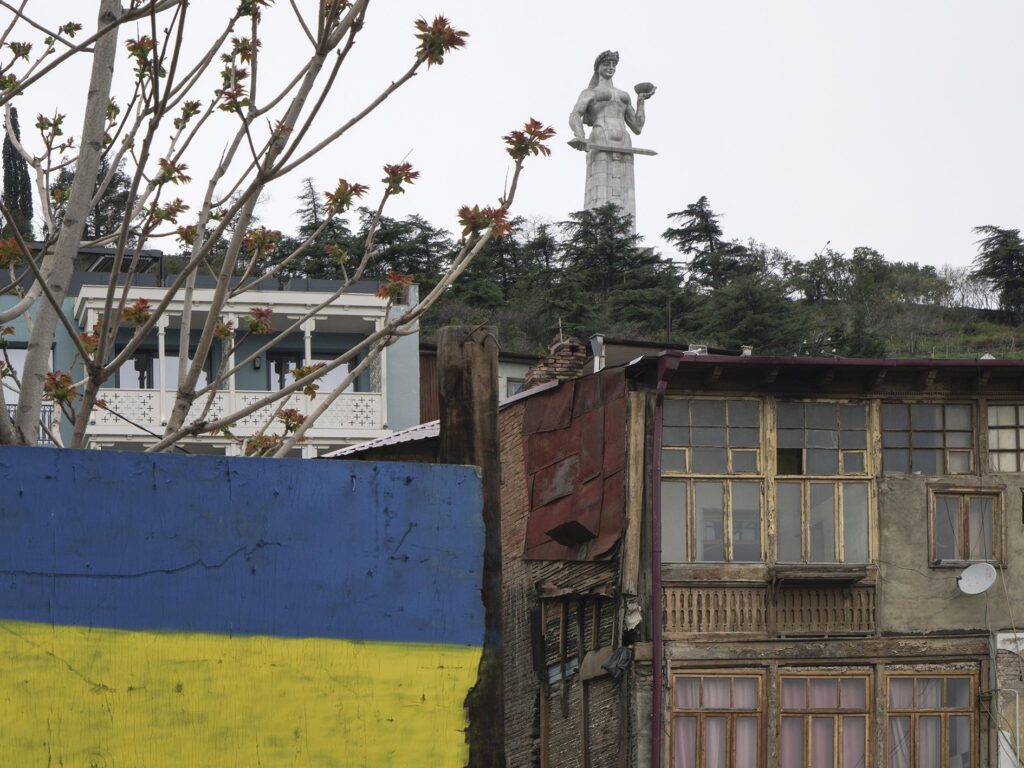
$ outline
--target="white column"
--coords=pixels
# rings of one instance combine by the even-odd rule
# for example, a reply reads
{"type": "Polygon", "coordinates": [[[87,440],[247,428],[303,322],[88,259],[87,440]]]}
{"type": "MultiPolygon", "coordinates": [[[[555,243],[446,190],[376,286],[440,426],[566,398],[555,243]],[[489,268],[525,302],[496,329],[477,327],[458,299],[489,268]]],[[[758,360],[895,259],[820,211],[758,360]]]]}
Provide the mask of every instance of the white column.
{"type": "Polygon", "coordinates": [[[312,365],[312,350],[311,335],[315,325],[315,319],[311,318],[302,323],[301,328],[304,335],[304,366],[308,366],[312,365]]]}
{"type": "MultiPolygon", "coordinates": [[[[387,367],[388,347],[384,347],[381,351],[379,360],[380,378],[381,404],[381,428],[388,423],[387,367]]],[[[375,326],[375,330],[380,331],[386,323],[388,318],[382,317],[377,320],[375,326]]]]}
{"type": "MultiPolygon", "coordinates": [[[[236,410],[235,393],[235,374],[228,377],[227,383],[228,403],[224,413],[231,413],[236,410]]],[[[237,316],[233,314],[224,314],[224,322],[230,324],[237,329],[237,316]]],[[[233,349],[228,357],[227,371],[233,369],[235,365],[235,355],[233,349]]],[[[230,338],[222,340],[222,346],[225,344],[229,346],[233,345],[233,339],[230,338]]]]}
{"type": "Polygon", "coordinates": [[[167,416],[165,411],[166,399],[165,333],[169,323],[169,317],[165,314],[157,320],[158,356],[158,373],[159,383],[158,406],[160,421],[161,425],[166,425],[167,416]]]}

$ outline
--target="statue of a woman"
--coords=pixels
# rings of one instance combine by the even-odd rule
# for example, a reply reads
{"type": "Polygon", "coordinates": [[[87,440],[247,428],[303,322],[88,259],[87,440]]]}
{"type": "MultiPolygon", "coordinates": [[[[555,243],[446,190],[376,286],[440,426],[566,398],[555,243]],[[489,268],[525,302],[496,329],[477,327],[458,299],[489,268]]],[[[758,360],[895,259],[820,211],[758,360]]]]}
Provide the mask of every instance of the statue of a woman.
{"type": "Polygon", "coordinates": [[[581,93],[568,121],[575,137],[569,144],[575,148],[587,152],[587,174],[584,207],[589,209],[613,202],[620,206],[622,212],[631,216],[635,225],[635,201],[633,157],[636,153],[655,154],[649,151],[633,149],[627,128],[639,136],[645,123],[645,100],[651,97],[656,89],[650,82],[636,85],[637,105],[634,111],[628,92],[616,89],[612,81],[619,58],[618,52],[606,51],[598,56],[594,64],[594,73],[587,89],[581,93]],[[585,136],[584,125],[592,127],[589,138],[585,136]]]}

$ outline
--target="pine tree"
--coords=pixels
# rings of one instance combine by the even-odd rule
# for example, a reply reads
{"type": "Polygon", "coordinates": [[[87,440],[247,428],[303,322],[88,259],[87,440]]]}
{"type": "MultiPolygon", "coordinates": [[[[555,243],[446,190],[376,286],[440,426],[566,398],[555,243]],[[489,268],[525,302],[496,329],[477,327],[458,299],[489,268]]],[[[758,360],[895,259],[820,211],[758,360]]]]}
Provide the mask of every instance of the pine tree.
{"type": "MultiPolygon", "coordinates": [[[[7,131],[5,131],[2,151],[3,169],[3,197],[4,203],[12,215],[13,223],[26,240],[34,239],[32,222],[33,218],[32,186],[27,162],[15,148],[7,131]]],[[[11,122],[9,128],[19,140],[21,136],[16,107],[10,110],[11,122]]]]}
{"type": "Polygon", "coordinates": [[[688,260],[689,281],[699,288],[705,290],[714,290],[728,285],[731,281],[763,271],[764,266],[749,249],[737,242],[725,242],[719,221],[721,217],[712,210],[706,196],[701,196],[698,201],[689,205],[682,211],[669,214],[667,218],[681,221],[680,226],[668,228],[662,236],[674,245],[688,260]]]}
{"type": "Polygon", "coordinates": [[[989,225],[974,228],[974,232],[982,236],[979,242],[979,251],[974,261],[975,268],[974,275],[989,280],[999,293],[999,305],[1013,323],[1018,324],[1024,322],[1024,243],[1018,229],[1004,229],[989,225]]]}
{"type": "MultiPolygon", "coordinates": [[[[91,241],[117,232],[123,221],[131,187],[131,179],[119,166],[114,172],[108,185],[94,207],[88,214],[82,236],[84,241],[91,241]]],[[[55,189],[70,189],[74,179],[74,173],[70,167],[61,170],[55,178],[51,186],[55,189]]],[[[93,189],[96,190],[110,172],[109,160],[103,158],[100,163],[93,189]]]]}

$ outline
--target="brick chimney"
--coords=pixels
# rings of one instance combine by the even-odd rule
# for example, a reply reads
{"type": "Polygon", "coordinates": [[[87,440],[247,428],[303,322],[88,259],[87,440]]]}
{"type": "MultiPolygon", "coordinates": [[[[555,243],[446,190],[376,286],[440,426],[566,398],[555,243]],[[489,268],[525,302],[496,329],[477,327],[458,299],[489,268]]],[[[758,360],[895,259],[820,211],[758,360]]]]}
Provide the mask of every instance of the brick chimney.
{"type": "Polygon", "coordinates": [[[581,373],[588,356],[586,344],[573,337],[567,337],[562,340],[558,340],[551,346],[549,354],[543,358],[527,372],[526,379],[523,389],[527,389],[554,380],[562,381],[577,378],[581,373]]]}

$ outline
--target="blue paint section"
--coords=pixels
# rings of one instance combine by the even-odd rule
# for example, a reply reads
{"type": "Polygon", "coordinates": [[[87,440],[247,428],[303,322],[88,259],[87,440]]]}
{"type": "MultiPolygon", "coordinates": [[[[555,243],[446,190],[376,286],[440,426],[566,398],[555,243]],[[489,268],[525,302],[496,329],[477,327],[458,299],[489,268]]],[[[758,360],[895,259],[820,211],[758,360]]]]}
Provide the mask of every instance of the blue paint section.
{"type": "Polygon", "coordinates": [[[251,459],[0,447],[0,619],[127,629],[480,645],[484,626],[480,589],[484,539],[480,482],[475,468],[417,464],[251,459]]]}

